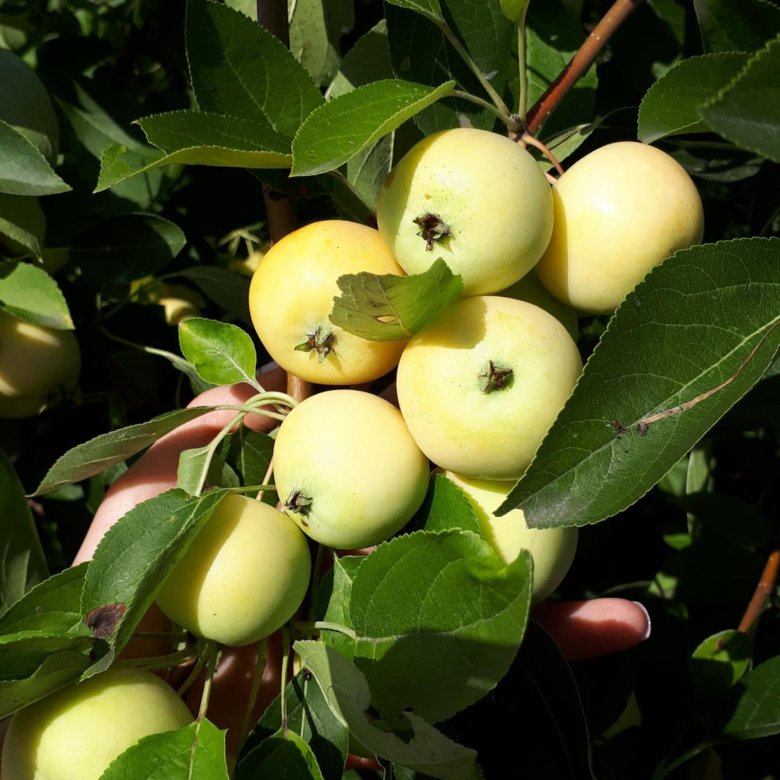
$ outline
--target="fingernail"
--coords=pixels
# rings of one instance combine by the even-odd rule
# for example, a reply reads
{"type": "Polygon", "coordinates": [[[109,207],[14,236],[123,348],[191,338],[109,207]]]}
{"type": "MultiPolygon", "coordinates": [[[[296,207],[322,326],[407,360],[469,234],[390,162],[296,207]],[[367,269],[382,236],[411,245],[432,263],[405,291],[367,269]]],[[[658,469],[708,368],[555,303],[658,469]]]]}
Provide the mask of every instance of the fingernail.
{"type": "Polygon", "coordinates": [[[639,607],[646,616],[647,626],[645,634],[642,637],[642,642],[650,637],[652,628],[651,619],[648,611],[645,606],[641,603],[637,601],[633,601],[634,604],[639,607]]]}

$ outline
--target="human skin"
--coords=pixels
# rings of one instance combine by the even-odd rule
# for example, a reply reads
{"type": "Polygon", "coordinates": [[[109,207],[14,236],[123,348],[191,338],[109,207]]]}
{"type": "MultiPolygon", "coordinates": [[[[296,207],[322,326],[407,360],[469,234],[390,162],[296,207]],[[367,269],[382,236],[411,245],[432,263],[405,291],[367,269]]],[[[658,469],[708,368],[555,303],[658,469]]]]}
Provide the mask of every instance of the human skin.
{"type": "Polygon", "coordinates": [[[511,285],[527,273],[541,257],[551,235],[553,214],[550,188],[541,169],[526,149],[499,134],[471,128],[458,128],[432,134],[415,145],[388,175],[383,184],[377,201],[377,220],[380,232],[394,256],[408,274],[424,272],[438,257],[442,257],[453,272],[463,276],[465,296],[494,293],[511,285]],[[443,230],[449,231],[446,235],[436,237],[443,230]]]}
{"type": "Polygon", "coordinates": [[[184,727],[192,721],[192,716],[184,703],[168,685],[150,672],[129,668],[114,668],[73,687],[66,688],[20,711],[11,721],[3,751],[2,772],[6,780],[97,780],[115,758],[143,737],[184,727]]]}
{"type": "MultiPolygon", "coordinates": [[[[110,487],[97,511],[74,563],[89,560],[105,532],[136,504],[175,486],[179,454],[182,450],[206,445],[232,417],[233,411],[219,411],[208,413],[178,428],[160,439],[143,455],[110,487]]],[[[650,624],[647,612],[641,605],[624,599],[610,598],[536,605],[532,614],[554,638],[567,658],[576,660],[628,649],[650,636],[650,624]]],[[[225,649],[213,683],[208,716],[217,726],[228,730],[228,750],[234,755],[240,746],[238,742],[254,669],[257,645],[225,649]]],[[[278,638],[274,636],[268,642],[267,660],[254,713],[257,717],[279,692],[281,667],[278,638]]],[[[239,404],[249,399],[256,391],[247,384],[210,389],[193,400],[189,406],[239,404]]],[[[267,390],[284,390],[285,372],[275,369],[258,378],[267,390]]],[[[270,430],[276,422],[256,415],[247,418],[247,423],[255,430],[270,430]]],[[[200,686],[196,685],[188,692],[187,703],[196,712],[200,701],[200,686]]],[[[164,644],[155,649],[148,647],[148,656],[164,654],[170,649],[164,644]]]]}
{"type": "Polygon", "coordinates": [[[368,382],[385,374],[397,365],[404,341],[377,342],[367,340],[343,330],[329,321],[334,297],[341,294],[336,280],[344,274],[369,273],[403,275],[403,271],[393,258],[376,230],[367,226],[340,220],[327,220],[310,224],[289,234],[272,246],[254,273],[249,292],[249,306],[253,324],[261,341],[273,359],[282,367],[309,382],[332,385],[347,385],[368,382]]]}
{"type": "Polygon", "coordinates": [[[81,367],[81,358],[78,342],[73,332],[46,328],[21,320],[0,310],[0,418],[21,418],[34,416],[56,401],[75,386],[81,367]]]}
{"type": "Polygon", "coordinates": [[[601,147],[579,160],[560,177],[553,188],[554,226],[550,242],[536,269],[539,279],[556,298],[582,313],[610,314],[652,268],[676,251],[701,242],[703,231],[703,208],[697,189],[684,169],[670,156],[656,148],[637,142],[618,142],[601,147]]]}

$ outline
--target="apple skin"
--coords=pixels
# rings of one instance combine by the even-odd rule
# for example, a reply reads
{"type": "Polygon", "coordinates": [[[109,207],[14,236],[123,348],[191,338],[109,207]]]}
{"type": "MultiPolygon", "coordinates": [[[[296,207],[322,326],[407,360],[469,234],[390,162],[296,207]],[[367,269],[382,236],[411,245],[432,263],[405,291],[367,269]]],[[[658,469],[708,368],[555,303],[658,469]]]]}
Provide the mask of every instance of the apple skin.
{"type": "Polygon", "coordinates": [[[635,142],[617,142],[600,148],[582,158],[561,176],[553,189],[555,217],[552,238],[536,269],[541,281],[556,298],[579,311],[594,314],[610,314],[652,268],[676,251],[701,242],[703,233],[703,206],[696,187],[684,169],[670,156],[656,148],[635,142]]]}
{"type": "Polygon", "coordinates": [[[273,507],[251,498],[228,493],[223,499],[158,592],[157,603],[168,617],[194,634],[230,646],[243,646],[257,641],[271,634],[292,618],[306,595],[311,571],[311,558],[306,538],[289,518],[273,507]]]}
{"type": "Polygon", "coordinates": [[[482,532],[504,563],[508,564],[515,560],[522,549],[528,549],[533,559],[533,601],[538,602],[546,598],[556,589],[570,568],[576,551],[579,530],[575,527],[564,527],[533,529],[527,527],[523,511],[515,508],[501,517],[492,514],[504,501],[514,486],[514,482],[482,480],[465,477],[447,471],[443,475],[463,491],[477,514],[482,532]]]}
{"type": "Polygon", "coordinates": [[[374,342],[351,334],[332,324],[329,318],[335,296],[341,295],[336,280],[342,275],[362,272],[403,275],[403,271],[393,258],[376,229],[342,220],[327,220],[313,223],[285,236],[268,251],[252,277],[249,293],[249,305],[252,321],[260,339],[274,361],[287,371],[310,382],[332,385],[359,384],[379,378],[397,365],[404,341],[374,342]],[[322,356],[316,350],[302,351],[295,349],[319,330],[333,335],[332,349],[322,356]]]}
{"type": "Polygon", "coordinates": [[[557,319],[532,303],[495,296],[479,296],[456,301],[411,339],[403,353],[398,368],[396,384],[400,408],[411,433],[421,450],[438,466],[466,476],[486,479],[511,480],[519,479],[575,385],[583,365],[574,341],[557,319]],[[512,382],[507,386],[486,393],[484,375],[491,361],[514,372],[512,382]]]}
{"type": "Polygon", "coordinates": [[[356,390],[331,390],[307,398],[290,412],[278,430],[274,451],[275,484],[286,513],[312,538],[327,546],[338,549],[357,549],[382,542],[398,531],[409,521],[424,499],[429,479],[428,462],[415,443],[398,409],[376,395],[356,390]],[[311,500],[310,505],[297,510],[295,499],[296,493],[311,500]]]}
{"type": "Polygon", "coordinates": [[[36,415],[55,403],[75,386],[81,369],[81,357],[78,342],[71,331],[49,329],[19,319],[0,310],[0,418],[22,418],[36,415]]]}
{"type": "Polygon", "coordinates": [[[432,134],[415,145],[388,175],[380,191],[377,206],[378,229],[399,264],[410,274],[423,272],[439,257],[443,258],[453,272],[464,277],[464,296],[499,292],[524,276],[539,260],[549,241],[553,225],[553,212],[550,188],[539,166],[526,150],[506,137],[492,132],[469,128],[457,128],[432,134]],[[427,214],[437,215],[449,228],[452,235],[433,242],[430,250],[416,220],[427,214]]]}
{"type": "Polygon", "coordinates": [[[3,749],[2,762],[2,780],[97,780],[113,760],[143,737],[184,727],[193,721],[192,715],[184,703],[166,683],[149,672],[131,668],[114,668],[75,686],[62,690],[18,712],[11,721],[3,749]]]}

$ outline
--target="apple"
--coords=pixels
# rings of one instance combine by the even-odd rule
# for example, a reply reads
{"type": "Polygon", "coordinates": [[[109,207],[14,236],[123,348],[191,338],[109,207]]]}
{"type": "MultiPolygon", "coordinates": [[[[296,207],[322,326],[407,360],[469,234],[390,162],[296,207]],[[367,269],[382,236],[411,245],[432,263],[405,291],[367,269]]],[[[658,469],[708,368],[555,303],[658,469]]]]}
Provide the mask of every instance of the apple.
{"type": "Polygon", "coordinates": [[[465,296],[498,292],[524,276],[539,260],[549,241],[553,225],[553,209],[550,188],[538,164],[523,147],[499,134],[473,128],[458,128],[435,133],[416,144],[387,176],[380,191],[377,206],[377,219],[379,230],[398,263],[410,274],[423,272],[441,256],[453,272],[463,276],[465,296]]]}
{"type": "Polygon", "coordinates": [[[504,501],[514,486],[514,482],[475,479],[458,475],[448,471],[444,475],[463,491],[476,513],[483,534],[505,564],[509,564],[516,559],[522,549],[528,549],[533,559],[533,601],[542,601],[556,589],[570,568],[576,551],[578,532],[577,527],[564,527],[533,529],[527,527],[523,511],[515,508],[501,517],[492,514],[504,501]]]}
{"type": "Polygon", "coordinates": [[[257,641],[271,634],[292,618],[306,594],[311,570],[311,558],[306,538],[289,518],[272,506],[244,496],[227,494],[165,581],[157,595],[157,603],[168,617],[194,634],[229,646],[243,646],[257,641]]]}
{"type": "Polygon", "coordinates": [[[331,385],[364,383],[380,377],[396,366],[404,344],[400,341],[376,342],[357,337],[332,324],[329,318],[335,296],[341,294],[336,281],[342,275],[362,272],[403,275],[403,271],[395,261],[375,229],[342,220],[328,220],[313,223],[285,236],[268,251],[252,277],[249,294],[249,305],[252,321],[260,339],[274,361],[287,371],[307,381],[331,385]]]}
{"type": "Polygon", "coordinates": [[[71,331],[49,329],[17,318],[0,309],[0,418],[20,418],[34,416],[58,401],[75,386],[81,367],[81,358],[79,346],[75,336],[71,331]]]}
{"type": "Polygon", "coordinates": [[[399,363],[396,385],[401,412],[418,446],[437,466],[468,476],[487,479],[510,480],[519,478],[574,387],[583,367],[576,345],[562,324],[546,311],[528,302],[495,296],[478,296],[454,302],[409,341],[399,363]]]}
{"type": "Polygon", "coordinates": [[[149,672],[127,667],[115,668],[77,685],[60,691],[21,710],[12,718],[3,749],[2,760],[2,776],[4,780],[97,780],[113,760],[143,737],[184,727],[193,721],[192,716],[185,704],[165,682],[149,672]]]}
{"type": "Polygon", "coordinates": [[[703,232],[703,207],[698,191],[687,173],[671,156],[656,148],[637,142],[620,142],[604,146],[582,158],[562,175],[553,189],[555,215],[553,233],[548,247],[536,268],[541,281],[556,298],[579,311],[594,314],[611,313],[653,267],[678,250],[700,243],[703,232]]]}
{"type": "Polygon", "coordinates": [[[289,413],[278,430],[274,451],[275,484],[286,513],[313,539],[327,546],[339,549],[355,549],[379,543],[397,532],[409,521],[424,499],[429,477],[428,462],[415,443],[398,409],[380,397],[361,391],[344,389],[327,391],[307,398],[289,413]]]}

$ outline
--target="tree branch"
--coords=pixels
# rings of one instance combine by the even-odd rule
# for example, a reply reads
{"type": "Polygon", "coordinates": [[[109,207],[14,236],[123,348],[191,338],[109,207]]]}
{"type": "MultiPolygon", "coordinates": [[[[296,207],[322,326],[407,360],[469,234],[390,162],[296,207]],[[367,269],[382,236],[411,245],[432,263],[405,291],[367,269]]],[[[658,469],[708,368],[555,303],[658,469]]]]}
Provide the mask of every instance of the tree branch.
{"type": "Polygon", "coordinates": [[[737,629],[741,633],[748,633],[758,620],[763,612],[776,584],[780,567],[780,544],[769,556],[757,586],[737,629]]]}

